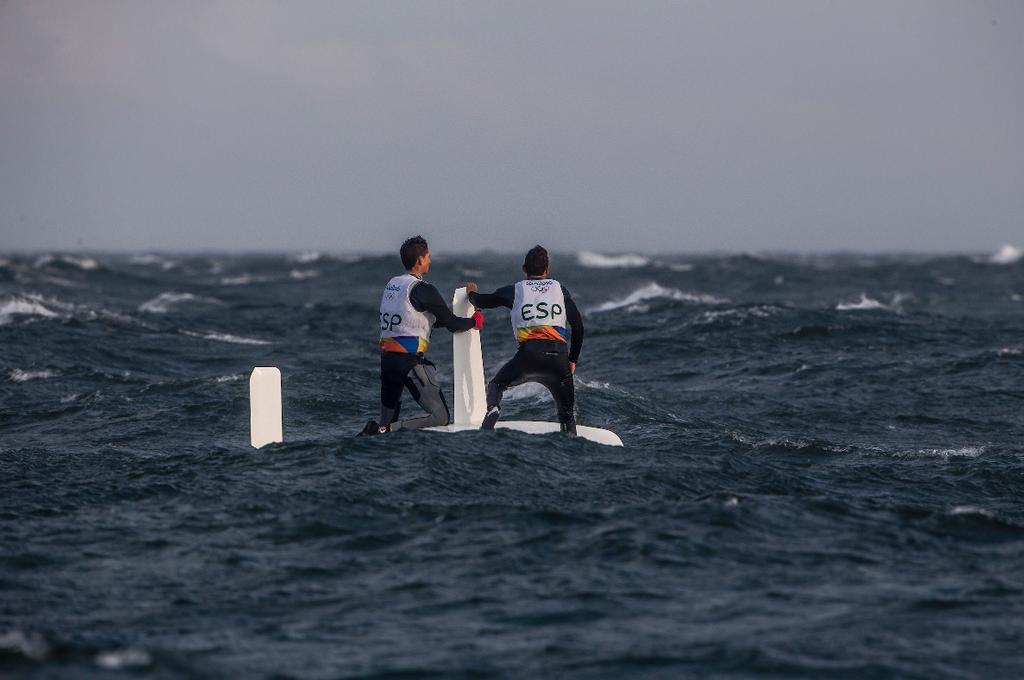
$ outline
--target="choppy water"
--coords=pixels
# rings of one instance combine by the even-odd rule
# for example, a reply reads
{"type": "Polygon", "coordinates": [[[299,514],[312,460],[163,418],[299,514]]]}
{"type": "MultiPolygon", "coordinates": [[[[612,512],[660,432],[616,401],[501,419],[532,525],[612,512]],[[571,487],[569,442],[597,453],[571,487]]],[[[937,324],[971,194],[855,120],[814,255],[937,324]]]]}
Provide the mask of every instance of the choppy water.
{"type": "MultiPolygon", "coordinates": [[[[0,268],[0,675],[34,677],[222,677],[369,678],[486,677],[641,678],[792,676],[955,678],[1021,677],[1024,669],[1024,264],[1016,250],[992,256],[661,257],[556,255],[553,269],[584,309],[588,333],[578,376],[579,422],[614,429],[627,444],[620,450],[555,435],[402,433],[373,439],[350,438],[377,404],[376,304],[397,257],[5,255],[0,268]],[[285,374],[286,444],[255,451],[247,447],[247,372],[270,363],[285,374]]],[[[467,278],[488,289],[516,279],[519,256],[437,254],[430,278],[445,293],[467,278]]],[[[483,345],[490,375],[513,351],[506,312],[488,312],[483,345]]],[[[552,420],[551,399],[526,386],[507,400],[506,417],[552,420]]],[[[439,331],[430,352],[444,376],[450,374],[450,336],[439,331]]]]}

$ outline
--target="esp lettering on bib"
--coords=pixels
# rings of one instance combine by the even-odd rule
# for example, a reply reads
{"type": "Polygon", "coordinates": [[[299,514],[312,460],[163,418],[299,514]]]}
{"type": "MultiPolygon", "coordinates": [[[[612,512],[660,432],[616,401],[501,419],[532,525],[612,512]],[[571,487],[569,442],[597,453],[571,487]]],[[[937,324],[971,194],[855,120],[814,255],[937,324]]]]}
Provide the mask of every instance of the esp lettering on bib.
{"type": "Polygon", "coordinates": [[[566,343],[567,333],[567,318],[563,291],[559,282],[553,279],[526,279],[515,284],[515,299],[510,317],[516,340],[520,343],[530,340],[556,340],[566,343]]]}

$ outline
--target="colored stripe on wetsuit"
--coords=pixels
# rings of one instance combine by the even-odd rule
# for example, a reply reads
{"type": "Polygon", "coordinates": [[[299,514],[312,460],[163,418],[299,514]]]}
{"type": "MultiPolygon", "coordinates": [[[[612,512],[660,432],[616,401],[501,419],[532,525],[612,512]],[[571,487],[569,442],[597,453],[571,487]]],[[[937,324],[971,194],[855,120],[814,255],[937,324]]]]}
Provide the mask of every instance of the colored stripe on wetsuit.
{"type": "Polygon", "coordinates": [[[382,352],[397,353],[408,353],[413,354],[426,352],[429,346],[429,342],[417,336],[401,336],[390,338],[384,338],[380,340],[380,348],[382,352]]]}
{"type": "Polygon", "coordinates": [[[524,327],[516,328],[516,335],[517,341],[521,343],[530,340],[554,340],[566,342],[566,329],[558,326],[540,325],[541,326],[524,327]]]}

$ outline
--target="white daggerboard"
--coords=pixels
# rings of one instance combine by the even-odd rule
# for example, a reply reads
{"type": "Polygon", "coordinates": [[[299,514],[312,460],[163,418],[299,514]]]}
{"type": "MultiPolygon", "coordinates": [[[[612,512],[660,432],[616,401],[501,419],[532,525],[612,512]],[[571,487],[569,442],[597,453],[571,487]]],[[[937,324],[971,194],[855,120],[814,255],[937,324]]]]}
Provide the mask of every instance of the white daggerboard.
{"type": "MultiPolygon", "coordinates": [[[[480,336],[480,330],[471,330],[453,335],[454,420],[454,425],[469,428],[479,428],[485,415],[486,407],[485,383],[480,336]]],[[[454,294],[452,304],[453,311],[457,316],[468,317],[472,316],[474,309],[468,299],[466,288],[457,288],[454,294]]]]}
{"type": "MultiPolygon", "coordinates": [[[[453,363],[455,414],[453,424],[443,427],[428,428],[429,430],[455,432],[478,429],[486,412],[486,395],[480,333],[475,329],[453,335],[453,363]]],[[[560,432],[560,424],[555,422],[529,421],[498,421],[495,427],[533,434],[560,432]]],[[[606,445],[623,446],[622,440],[615,433],[604,429],[577,425],[577,436],[606,445]]],[[[469,303],[465,287],[455,290],[452,307],[455,314],[464,317],[472,316],[473,306],[469,303]]]]}
{"type": "Polygon", "coordinates": [[[283,441],[282,397],[280,370],[275,367],[255,367],[251,373],[249,385],[250,391],[250,423],[251,445],[257,449],[269,443],[279,443],[283,441]]]}

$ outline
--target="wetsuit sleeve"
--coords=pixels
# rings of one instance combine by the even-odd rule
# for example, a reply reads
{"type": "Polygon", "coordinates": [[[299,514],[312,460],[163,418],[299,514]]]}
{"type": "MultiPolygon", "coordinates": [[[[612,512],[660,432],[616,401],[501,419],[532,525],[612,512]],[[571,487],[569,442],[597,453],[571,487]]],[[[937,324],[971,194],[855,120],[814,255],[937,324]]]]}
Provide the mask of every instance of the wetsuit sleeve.
{"type": "Polygon", "coordinates": [[[585,331],[582,317],[577,307],[568,290],[563,286],[562,290],[566,306],[566,313],[571,333],[569,353],[569,361],[575,363],[577,362],[581,352],[585,331]]]}
{"type": "Polygon", "coordinates": [[[431,284],[422,282],[415,285],[410,293],[410,301],[414,309],[418,311],[432,313],[436,318],[434,327],[443,326],[453,333],[468,330],[474,327],[474,318],[457,317],[444,302],[436,288],[431,284]]]}
{"type": "Polygon", "coordinates": [[[515,294],[515,289],[514,284],[497,289],[494,293],[488,294],[484,294],[473,292],[468,294],[469,301],[475,306],[481,309],[488,309],[500,307],[512,308],[514,304],[515,294]]]}

